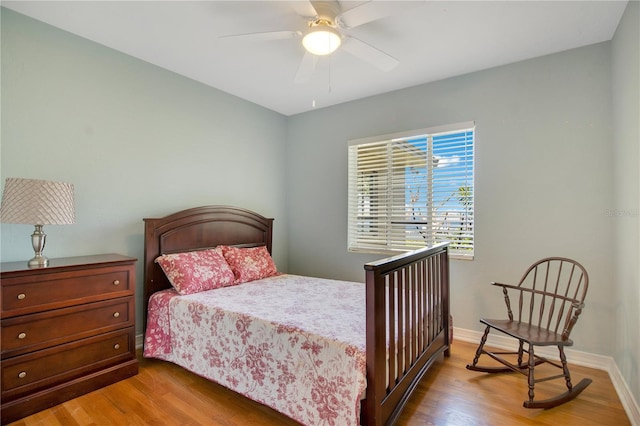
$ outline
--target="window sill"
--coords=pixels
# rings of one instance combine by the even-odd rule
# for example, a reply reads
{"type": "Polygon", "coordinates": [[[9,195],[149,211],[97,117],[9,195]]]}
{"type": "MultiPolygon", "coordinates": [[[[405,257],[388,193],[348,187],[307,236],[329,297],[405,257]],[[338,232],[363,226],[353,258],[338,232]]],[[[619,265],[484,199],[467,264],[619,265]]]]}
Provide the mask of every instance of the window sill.
{"type": "MultiPolygon", "coordinates": [[[[355,248],[348,248],[348,253],[371,254],[378,254],[390,256],[395,256],[412,250],[389,250],[377,249],[355,248]]],[[[474,255],[468,255],[460,254],[449,252],[449,259],[453,260],[474,261],[474,255]]]]}

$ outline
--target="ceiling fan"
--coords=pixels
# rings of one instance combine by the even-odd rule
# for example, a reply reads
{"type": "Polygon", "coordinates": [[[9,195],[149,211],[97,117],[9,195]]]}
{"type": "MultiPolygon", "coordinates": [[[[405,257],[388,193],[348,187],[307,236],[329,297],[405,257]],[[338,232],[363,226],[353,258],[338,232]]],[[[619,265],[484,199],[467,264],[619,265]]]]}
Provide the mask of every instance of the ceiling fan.
{"type": "Polygon", "coordinates": [[[343,10],[338,1],[291,1],[290,3],[298,15],[308,23],[306,31],[292,30],[285,30],[228,35],[222,36],[224,38],[241,38],[249,40],[267,40],[294,39],[302,37],[302,44],[306,50],[298,68],[294,81],[300,83],[308,81],[315,69],[318,57],[332,54],[339,48],[369,63],[383,71],[390,71],[398,65],[398,60],[390,55],[363,41],[348,34],[348,30],[404,11],[424,2],[422,1],[400,2],[396,1],[367,1],[347,10],[343,10]]]}

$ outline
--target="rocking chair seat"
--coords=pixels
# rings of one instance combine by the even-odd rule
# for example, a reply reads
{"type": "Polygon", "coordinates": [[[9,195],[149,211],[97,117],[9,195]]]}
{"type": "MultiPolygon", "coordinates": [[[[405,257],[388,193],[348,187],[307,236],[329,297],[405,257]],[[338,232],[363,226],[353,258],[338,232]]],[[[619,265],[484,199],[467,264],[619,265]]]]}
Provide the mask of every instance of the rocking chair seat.
{"type": "Polygon", "coordinates": [[[562,340],[562,334],[554,332],[548,329],[535,326],[524,322],[496,319],[480,319],[480,322],[490,327],[502,332],[515,338],[537,346],[572,346],[574,342],[570,339],[562,340]]]}

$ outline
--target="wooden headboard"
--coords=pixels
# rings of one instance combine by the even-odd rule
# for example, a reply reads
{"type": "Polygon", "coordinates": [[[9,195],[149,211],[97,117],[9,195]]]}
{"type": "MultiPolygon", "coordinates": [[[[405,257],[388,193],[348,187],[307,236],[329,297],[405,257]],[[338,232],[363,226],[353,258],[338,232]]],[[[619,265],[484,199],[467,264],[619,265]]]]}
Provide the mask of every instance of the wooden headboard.
{"type": "Polygon", "coordinates": [[[144,255],[144,310],[143,314],[146,318],[147,305],[149,297],[155,292],[171,287],[165,275],[159,266],[155,263],[155,259],[162,254],[199,250],[215,247],[219,245],[228,245],[244,247],[249,247],[265,245],[271,254],[272,248],[272,235],[273,219],[264,217],[249,210],[228,206],[205,206],[180,211],[162,218],[145,218],[144,255]]]}

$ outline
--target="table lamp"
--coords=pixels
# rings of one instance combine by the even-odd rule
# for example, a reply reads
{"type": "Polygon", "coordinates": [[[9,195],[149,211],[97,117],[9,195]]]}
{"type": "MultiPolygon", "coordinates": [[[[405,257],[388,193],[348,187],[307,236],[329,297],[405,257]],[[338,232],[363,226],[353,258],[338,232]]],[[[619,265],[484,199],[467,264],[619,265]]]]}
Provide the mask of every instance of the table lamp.
{"type": "Polygon", "coordinates": [[[0,219],[1,223],[30,224],[35,225],[35,230],[31,236],[35,257],[28,261],[28,267],[46,267],[50,261],[42,253],[45,245],[46,235],[43,231],[43,225],[66,224],[75,224],[74,193],[74,188],[72,184],[52,181],[18,178],[7,178],[2,198],[0,210],[0,219]]]}

